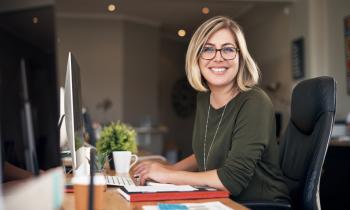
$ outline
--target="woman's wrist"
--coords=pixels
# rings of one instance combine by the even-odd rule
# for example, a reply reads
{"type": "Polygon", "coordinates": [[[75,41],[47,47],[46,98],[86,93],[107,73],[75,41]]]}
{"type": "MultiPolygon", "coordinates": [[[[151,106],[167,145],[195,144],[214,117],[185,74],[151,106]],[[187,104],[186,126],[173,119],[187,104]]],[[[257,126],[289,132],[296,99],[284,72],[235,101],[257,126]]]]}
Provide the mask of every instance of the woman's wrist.
{"type": "Polygon", "coordinates": [[[175,165],[177,164],[164,164],[164,166],[166,169],[173,170],[177,170],[175,165]]]}

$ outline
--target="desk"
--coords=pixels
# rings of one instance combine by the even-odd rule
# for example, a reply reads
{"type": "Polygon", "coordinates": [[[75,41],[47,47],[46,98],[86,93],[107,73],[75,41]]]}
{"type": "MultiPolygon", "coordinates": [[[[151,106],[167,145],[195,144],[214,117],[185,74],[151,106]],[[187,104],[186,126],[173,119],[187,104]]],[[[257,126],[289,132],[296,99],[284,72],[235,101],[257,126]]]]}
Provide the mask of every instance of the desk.
{"type": "MultiPolygon", "coordinates": [[[[115,190],[118,188],[111,188],[109,187],[105,193],[104,198],[105,202],[105,208],[103,209],[110,210],[142,210],[142,206],[145,205],[155,205],[158,203],[156,202],[129,202],[119,195],[119,193],[115,190]]],[[[235,202],[228,198],[224,198],[220,199],[212,199],[190,200],[182,200],[166,201],[162,201],[162,203],[191,203],[204,202],[219,201],[228,206],[236,210],[246,210],[247,208],[235,202]]],[[[74,210],[74,205],[75,207],[74,200],[74,193],[65,193],[63,205],[63,210],[74,210]]]]}
{"type": "MultiPolygon", "coordinates": [[[[104,193],[104,205],[105,203],[104,209],[109,210],[142,210],[142,206],[147,205],[156,205],[158,202],[130,202],[124,199],[117,191],[117,187],[107,187],[107,189],[104,193]]],[[[246,210],[249,209],[235,202],[228,198],[221,198],[217,199],[206,199],[184,200],[160,201],[163,203],[189,203],[208,202],[219,201],[231,208],[235,210],[246,210]]],[[[74,193],[65,193],[64,197],[63,206],[62,210],[74,210],[75,204],[74,193]]],[[[111,175],[115,175],[115,171],[108,168],[107,167],[105,173],[111,175]]],[[[65,176],[68,180],[72,178],[72,174],[65,176]]]]}
{"type": "Polygon", "coordinates": [[[346,147],[350,147],[350,141],[343,141],[335,139],[332,139],[329,144],[329,146],[339,146],[346,147]]]}
{"type": "MultiPolygon", "coordinates": [[[[117,191],[117,187],[108,187],[104,195],[104,205],[105,203],[104,210],[142,210],[142,206],[147,205],[157,205],[157,202],[130,202],[124,199],[117,191]]],[[[247,208],[235,202],[228,198],[220,198],[218,199],[204,199],[186,200],[182,200],[160,201],[163,203],[189,203],[208,202],[219,201],[231,208],[235,210],[247,210],[247,208]]],[[[65,193],[64,197],[63,206],[62,210],[74,210],[75,206],[74,193],[65,193]]],[[[115,171],[110,169],[111,168],[107,167],[105,173],[111,175],[115,175],[115,171]]],[[[66,180],[72,178],[72,174],[66,176],[66,180]]]]}

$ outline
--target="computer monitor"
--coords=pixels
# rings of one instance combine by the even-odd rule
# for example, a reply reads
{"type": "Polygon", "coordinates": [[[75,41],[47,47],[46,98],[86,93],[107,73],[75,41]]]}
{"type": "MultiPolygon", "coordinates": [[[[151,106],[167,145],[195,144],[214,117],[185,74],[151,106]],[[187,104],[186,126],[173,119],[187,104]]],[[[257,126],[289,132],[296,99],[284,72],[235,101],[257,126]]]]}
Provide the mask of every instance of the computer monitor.
{"type": "Polygon", "coordinates": [[[40,169],[45,170],[61,165],[57,124],[58,118],[58,94],[57,85],[55,33],[54,9],[53,6],[42,6],[38,8],[19,9],[5,12],[0,12],[0,74],[1,81],[0,86],[1,137],[4,154],[3,158],[7,161],[18,167],[30,170],[26,165],[25,148],[25,140],[28,136],[27,134],[23,109],[23,86],[21,68],[21,59],[25,60],[27,87],[31,107],[28,109],[32,114],[32,123],[34,139],[34,145],[37,155],[38,165],[40,169]],[[28,24],[28,18],[36,16],[40,20],[40,24],[28,24]]]}
{"type": "Polygon", "coordinates": [[[84,126],[82,112],[81,86],[80,75],[80,69],[78,64],[75,58],[71,52],[69,52],[68,57],[66,76],[65,85],[65,95],[64,99],[65,121],[67,134],[68,146],[71,152],[72,160],[73,171],[76,171],[86,159],[86,152],[84,146],[84,126]]]}

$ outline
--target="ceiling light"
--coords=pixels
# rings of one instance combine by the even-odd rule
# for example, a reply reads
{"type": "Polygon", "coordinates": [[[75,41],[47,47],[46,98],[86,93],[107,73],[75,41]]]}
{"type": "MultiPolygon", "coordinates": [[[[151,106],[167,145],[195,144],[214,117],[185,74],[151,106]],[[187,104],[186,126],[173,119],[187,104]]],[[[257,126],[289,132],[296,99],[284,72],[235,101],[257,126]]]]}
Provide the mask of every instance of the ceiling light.
{"type": "Polygon", "coordinates": [[[184,29],[180,29],[179,31],[178,29],[178,36],[183,37],[186,35],[186,31],[184,29]]]}
{"type": "Polygon", "coordinates": [[[208,14],[210,11],[208,7],[203,7],[201,11],[202,11],[202,14],[208,14]]]}
{"type": "Polygon", "coordinates": [[[35,16],[32,18],[32,22],[35,24],[37,24],[39,22],[39,18],[35,16]]]}
{"type": "Polygon", "coordinates": [[[109,4],[108,7],[108,11],[110,12],[114,12],[116,9],[116,5],[114,4],[109,4]]]}

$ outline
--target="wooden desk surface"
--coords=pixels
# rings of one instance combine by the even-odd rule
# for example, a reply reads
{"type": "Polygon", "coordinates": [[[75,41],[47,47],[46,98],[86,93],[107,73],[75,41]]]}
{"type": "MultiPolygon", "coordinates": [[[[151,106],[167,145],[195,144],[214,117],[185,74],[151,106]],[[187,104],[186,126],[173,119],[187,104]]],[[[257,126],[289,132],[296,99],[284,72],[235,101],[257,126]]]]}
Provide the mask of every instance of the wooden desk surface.
{"type": "Polygon", "coordinates": [[[346,147],[350,147],[350,141],[341,141],[336,139],[332,139],[329,144],[331,146],[337,146],[346,147]]]}
{"type": "MultiPolygon", "coordinates": [[[[124,199],[117,191],[117,187],[108,187],[104,194],[104,210],[142,210],[142,206],[147,205],[157,205],[158,202],[130,202],[124,199]]],[[[206,199],[184,200],[179,200],[159,201],[165,203],[198,203],[219,201],[231,208],[235,210],[247,210],[249,209],[240,204],[228,198],[223,198],[217,199],[206,199]]],[[[74,210],[75,206],[74,193],[65,193],[63,203],[62,210],[74,210]]],[[[116,174],[114,170],[109,169],[109,165],[105,170],[104,173],[111,175],[115,175],[116,174]]],[[[72,178],[71,174],[66,176],[67,181],[72,178]]]]}
{"type": "MultiPolygon", "coordinates": [[[[122,197],[121,196],[116,190],[117,188],[112,187],[112,188],[108,187],[107,190],[104,195],[104,205],[105,203],[104,209],[109,210],[142,210],[142,206],[145,205],[157,205],[157,202],[129,202],[122,197]]],[[[219,201],[235,210],[246,210],[247,208],[235,202],[228,198],[224,198],[220,199],[211,199],[183,200],[163,201],[160,202],[164,203],[187,203],[208,202],[219,201]]],[[[64,198],[63,206],[62,210],[73,210],[75,209],[74,198],[74,193],[65,193],[64,198]]]]}

